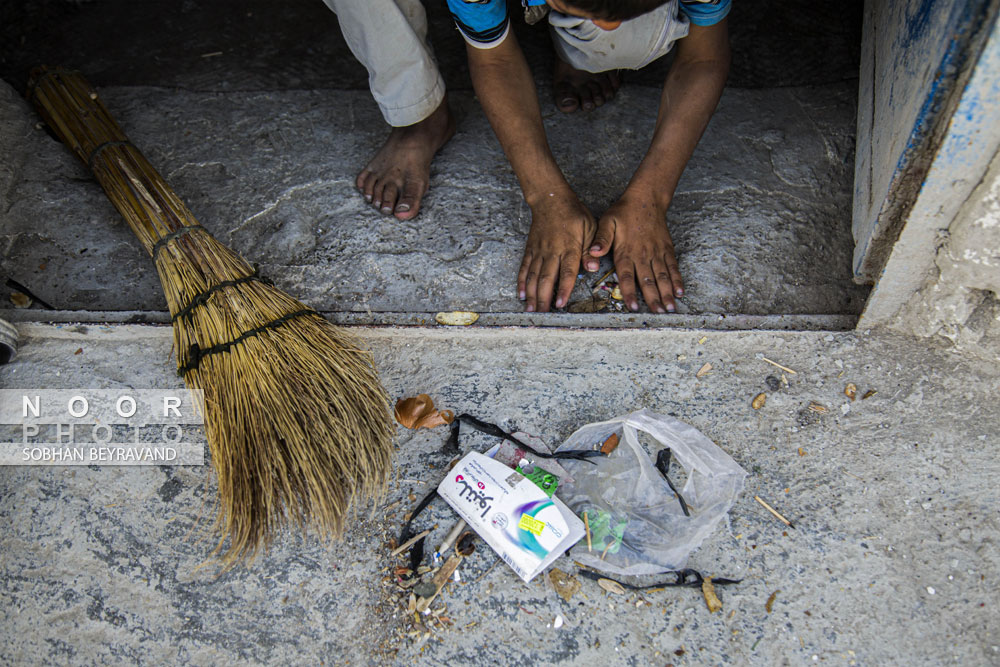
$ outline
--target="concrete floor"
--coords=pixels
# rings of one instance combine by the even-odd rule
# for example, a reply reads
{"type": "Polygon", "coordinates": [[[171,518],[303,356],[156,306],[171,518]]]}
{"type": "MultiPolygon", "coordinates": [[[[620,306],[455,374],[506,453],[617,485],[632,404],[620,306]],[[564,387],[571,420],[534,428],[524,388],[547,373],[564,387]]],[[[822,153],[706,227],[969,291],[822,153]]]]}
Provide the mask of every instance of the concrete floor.
{"type": "MultiPolygon", "coordinates": [[[[744,583],[718,591],[725,607],[710,615],[698,590],[681,589],[613,596],[587,580],[569,602],[562,601],[543,575],[527,586],[483,545],[462,565],[463,580],[440,598],[455,626],[425,638],[405,612],[406,598],[383,579],[402,558],[388,558],[387,540],[398,534],[403,514],[442,474],[444,431],[399,431],[394,478],[385,501],[354,526],[342,543],[326,546],[309,537],[286,535],[255,565],[216,578],[212,567],[197,571],[213,543],[207,534],[215,490],[209,467],[0,468],[0,660],[6,664],[172,663],[215,664],[610,664],[997,664],[1000,654],[997,458],[999,370],[914,341],[882,334],[655,331],[559,331],[539,329],[380,329],[358,330],[371,347],[392,398],[428,391],[440,407],[470,413],[557,444],[578,426],[647,407],[690,422],[732,455],[750,474],[729,519],[690,559],[689,565],[714,575],[742,578],[744,583]],[[796,370],[785,389],[769,391],[764,380],[777,372],[760,354],[796,370]],[[753,501],[758,493],[797,525],[789,530],[753,501]],[[852,402],[842,393],[848,381],[876,395],[852,402]],[[764,408],[752,410],[751,398],[763,390],[769,394],[764,408]],[[829,408],[825,415],[807,410],[811,400],[829,408]],[[707,361],[714,369],[699,379],[695,373],[707,361]]],[[[170,332],[164,327],[20,325],[23,347],[14,364],[0,368],[0,385],[7,387],[179,387],[169,368],[170,332]]],[[[456,519],[442,504],[420,520],[437,541],[456,519]]],[[[482,450],[493,443],[485,436],[463,436],[462,448],[482,450]]],[[[555,566],[575,574],[573,562],[564,556],[555,566]]]]}
{"type": "MultiPolygon", "coordinates": [[[[535,434],[554,446],[580,425],[648,407],[694,424],[750,472],[730,519],[690,559],[691,567],[744,582],[719,591],[725,608],[710,615],[699,591],[683,589],[613,596],[589,581],[566,603],[543,577],[526,586],[483,545],[462,565],[463,580],[440,598],[455,626],[426,636],[405,613],[406,598],[384,579],[397,563],[387,550],[413,500],[440,479],[443,431],[398,431],[394,478],[387,496],[336,545],[289,533],[251,567],[219,576],[211,566],[198,570],[210,550],[215,483],[210,467],[0,467],[0,661],[6,664],[154,663],[233,664],[803,664],[996,664],[1000,659],[998,605],[997,368],[913,340],[876,332],[802,330],[851,328],[867,292],[850,281],[850,208],[859,3],[828,9],[786,0],[736,4],[733,15],[734,67],[720,110],[683,179],[671,218],[689,288],[681,316],[519,315],[511,286],[529,220],[520,193],[469,90],[461,44],[443,13],[432,11],[431,32],[459,113],[459,135],[435,160],[431,193],[418,223],[396,224],[367,211],[350,187],[355,171],[386,133],[364,88],[364,71],[348,59],[334,20],[319,1],[282,3],[47,1],[0,6],[0,211],[0,276],[16,279],[59,310],[7,310],[0,316],[18,320],[23,343],[15,363],[0,368],[0,387],[175,387],[169,328],[103,323],[164,320],[162,296],[147,262],[89,175],[36,125],[36,118],[20,97],[28,67],[46,61],[85,69],[130,134],[206,224],[286,288],[342,323],[415,324],[437,310],[463,308],[485,313],[475,329],[361,327],[392,398],[428,392],[441,406],[535,434]],[[765,379],[779,374],[760,354],[795,369],[788,386],[771,392],[765,379]],[[759,493],[797,524],[789,531],[752,500],[759,493]],[[848,381],[876,395],[852,402],[842,393],[848,381]],[[769,398],[759,411],[749,401],[762,390],[769,398]],[[708,332],[708,328],[796,330],[708,332]]],[[[616,195],[646,140],[665,63],[632,75],[615,103],[589,116],[546,118],[557,154],[590,206],[599,212],[616,195]],[[568,150],[580,132],[608,138],[582,155],[568,150]]],[[[521,31],[544,100],[551,61],[543,34],[521,31]]],[[[438,541],[455,516],[439,505],[422,518],[438,541]]],[[[484,450],[491,439],[473,435],[462,446],[484,450]]],[[[555,566],[574,574],[570,557],[555,566]]]]}

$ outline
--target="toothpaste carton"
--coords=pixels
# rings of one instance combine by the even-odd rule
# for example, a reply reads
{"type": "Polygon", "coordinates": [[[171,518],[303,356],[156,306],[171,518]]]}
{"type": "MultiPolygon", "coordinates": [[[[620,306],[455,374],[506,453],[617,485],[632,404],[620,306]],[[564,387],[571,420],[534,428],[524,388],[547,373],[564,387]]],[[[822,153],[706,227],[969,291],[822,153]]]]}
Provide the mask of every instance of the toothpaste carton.
{"type": "Polygon", "coordinates": [[[438,487],[438,492],[526,583],[542,571],[584,535],[584,525],[559,498],[549,496],[532,481],[505,465],[478,452],[470,452],[455,465],[438,487]]]}

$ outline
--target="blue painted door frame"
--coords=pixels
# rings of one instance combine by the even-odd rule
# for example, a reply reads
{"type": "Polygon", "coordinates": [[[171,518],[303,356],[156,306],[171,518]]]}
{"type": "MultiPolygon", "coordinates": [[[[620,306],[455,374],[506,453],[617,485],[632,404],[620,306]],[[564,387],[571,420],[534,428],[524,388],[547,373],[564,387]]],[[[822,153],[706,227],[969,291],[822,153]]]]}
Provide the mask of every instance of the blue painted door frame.
{"type": "Polygon", "coordinates": [[[997,0],[866,0],[862,43],[853,220],[855,242],[854,273],[858,282],[873,282],[880,276],[946,134],[963,87],[984,46],[996,17],[997,0]]]}

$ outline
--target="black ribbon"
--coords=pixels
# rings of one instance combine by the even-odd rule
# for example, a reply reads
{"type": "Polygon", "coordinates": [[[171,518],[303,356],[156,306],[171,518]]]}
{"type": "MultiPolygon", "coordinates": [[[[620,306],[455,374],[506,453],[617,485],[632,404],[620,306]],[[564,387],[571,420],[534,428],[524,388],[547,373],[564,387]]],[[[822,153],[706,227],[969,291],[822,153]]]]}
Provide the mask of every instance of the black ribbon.
{"type": "Polygon", "coordinates": [[[687,503],[671,481],[668,475],[671,456],[671,452],[670,448],[664,448],[658,452],[655,465],[666,481],[670,489],[674,492],[678,499],[685,516],[690,516],[690,512],[687,503]]]}
{"type": "Polygon", "coordinates": [[[202,359],[211,355],[226,351],[252,337],[258,336],[265,331],[279,327],[291,319],[310,314],[319,315],[315,310],[308,308],[297,311],[294,311],[244,333],[232,341],[217,344],[204,350],[196,342],[188,348],[188,360],[186,364],[178,369],[178,376],[185,376],[189,371],[197,369],[202,359]]]}
{"type": "Polygon", "coordinates": [[[548,453],[537,450],[523,442],[494,424],[484,422],[469,414],[462,414],[455,418],[451,425],[450,435],[442,451],[447,454],[456,455],[460,453],[458,442],[460,430],[460,423],[464,422],[469,426],[480,432],[509,441],[539,458],[548,459],[564,459],[586,461],[595,463],[587,460],[594,457],[604,456],[600,450],[571,450],[555,453],[548,453]]]}
{"type": "Polygon", "coordinates": [[[222,281],[193,297],[189,303],[172,316],[171,322],[175,322],[184,317],[188,317],[195,308],[206,303],[211,296],[216,292],[226,287],[238,286],[238,285],[253,281],[259,281],[271,285],[271,281],[260,276],[258,270],[255,268],[252,274],[233,280],[222,281]]]}
{"type": "MultiPolygon", "coordinates": [[[[666,572],[656,576],[673,576],[673,580],[663,581],[645,585],[636,585],[623,582],[590,570],[579,569],[578,574],[586,578],[596,581],[602,579],[607,579],[616,583],[627,589],[634,590],[643,590],[668,587],[681,587],[700,588],[706,579],[701,573],[693,569],[688,568],[680,570],[666,572]]],[[[728,585],[741,583],[740,579],[735,580],[726,578],[711,578],[712,585],[728,585]]]]}
{"type": "Polygon", "coordinates": [[[154,261],[155,261],[160,250],[168,243],[173,240],[194,230],[201,230],[209,233],[203,226],[199,224],[193,225],[186,225],[169,233],[157,240],[152,249],[151,254],[154,261]]]}

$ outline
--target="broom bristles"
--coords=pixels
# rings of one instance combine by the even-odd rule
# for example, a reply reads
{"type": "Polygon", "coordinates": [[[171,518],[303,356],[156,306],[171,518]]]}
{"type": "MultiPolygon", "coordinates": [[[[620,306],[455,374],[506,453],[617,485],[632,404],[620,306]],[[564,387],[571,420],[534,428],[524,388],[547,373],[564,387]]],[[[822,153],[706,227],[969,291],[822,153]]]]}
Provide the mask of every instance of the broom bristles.
{"type": "Polygon", "coordinates": [[[386,394],[376,374],[371,356],[355,339],[294,298],[258,278],[252,266],[202,228],[176,194],[127,138],[80,73],[39,67],[32,75],[29,92],[49,126],[90,168],[147,251],[152,254],[174,324],[173,328],[178,367],[189,387],[205,391],[205,428],[218,483],[220,510],[215,524],[222,536],[214,552],[226,569],[241,561],[250,560],[288,524],[316,530],[323,539],[340,537],[353,501],[381,495],[390,471],[393,427],[386,394]]]}

